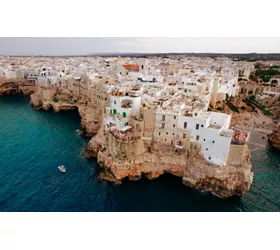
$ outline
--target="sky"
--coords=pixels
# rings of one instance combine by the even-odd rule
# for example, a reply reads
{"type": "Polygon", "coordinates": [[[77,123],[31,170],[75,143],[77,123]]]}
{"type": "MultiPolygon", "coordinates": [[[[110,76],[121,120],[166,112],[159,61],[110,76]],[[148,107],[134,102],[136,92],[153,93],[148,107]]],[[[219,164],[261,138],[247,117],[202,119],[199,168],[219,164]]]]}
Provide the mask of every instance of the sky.
{"type": "Polygon", "coordinates": [[[276,53],[280,53],[280,37],[274,38],[254,38],[250,37],[246,38],[229,37],[225,38],[214,38],[200,37],[196,38],[182,37],[167,38],[153,37],[146,38],[128,37],[123,38],[117,37],[78,37],[74,38],[60,37],[14,37],[12,38],[0,37],[0,55],[44,55],[48,56],[55,55],[87,55],[97,53],[123,53],[127,52],[150,53],[176,52],[195,53],[276,53]]]}

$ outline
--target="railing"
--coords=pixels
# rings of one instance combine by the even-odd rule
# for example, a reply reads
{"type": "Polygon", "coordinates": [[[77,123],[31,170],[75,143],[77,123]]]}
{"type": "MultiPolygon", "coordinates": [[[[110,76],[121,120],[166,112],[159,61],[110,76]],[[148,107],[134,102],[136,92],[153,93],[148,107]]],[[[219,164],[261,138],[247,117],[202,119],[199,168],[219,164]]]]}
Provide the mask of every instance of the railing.
{"type": "Polygon", "coordinates": [[[132,141],[134,141],[141,138],[140,136],[136,136],[132,134],[122,134],[115,131],[113,132],[114,131],[109,131],[109,132],[113,137],[119,141],[127,142],[132,141]]]}

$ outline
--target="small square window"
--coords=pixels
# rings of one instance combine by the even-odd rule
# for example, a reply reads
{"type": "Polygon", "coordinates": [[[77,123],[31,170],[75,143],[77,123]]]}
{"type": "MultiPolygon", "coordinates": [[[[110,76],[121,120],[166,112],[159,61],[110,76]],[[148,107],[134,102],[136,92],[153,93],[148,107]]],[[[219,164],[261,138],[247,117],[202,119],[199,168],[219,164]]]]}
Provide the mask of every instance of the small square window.
{"type": "Polygon", "coordinates": [[[208,151],[208,148],[206,148],[206,151],[208,151]]]}
{"type": "Polygon", "coordinates": [[[174,136],[174,133],[171,134],[174,136]]]}
{"type": "Polygon", "coordinates": [[[206,140],[204,139],[203,139],[204,141],[206,140]]]}
{"type": "Polygon", "coordinates": [[[211,157],[208,157],[209,160],[211,160],[211,157]]]}
{"type": "Polygon", "coordinates": [[[174,116],[174,119],[176,119],[176,116],[174,116]]]}
{"type": "Polygon", "coordinates": [[[161,132],[159,132],[158,134],[160,137],[161,133],[161,132]]]}
{"type": "Polygon", "coordinates": [[[173,124],[173,127],[175,127],[175,124],[173,124]]]}
{"type": "Polygon", "coordinates": [[[168,135],[168,132],[166,132],[166,135],[168,135]]]}
{"type": "Polygon", "coordinates": [[[215,143],[215,141],[212,142],[215,143]]]}
{"type": "Polygon", "coordinates": [[[204,127],[204,125],[201,125],[201,127],[204,127]]]}

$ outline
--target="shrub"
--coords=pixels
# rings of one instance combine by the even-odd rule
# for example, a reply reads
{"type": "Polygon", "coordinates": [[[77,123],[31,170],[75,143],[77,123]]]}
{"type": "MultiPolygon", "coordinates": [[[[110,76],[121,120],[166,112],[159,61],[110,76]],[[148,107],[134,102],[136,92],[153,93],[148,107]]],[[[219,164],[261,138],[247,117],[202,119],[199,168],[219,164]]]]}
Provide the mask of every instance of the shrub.
{"type": "Polygon", "coordinates": [[[53,99],[54,102],[58,102],[59,100],[57,96],[54,96],[53,99]]]}
{"type": "Polygon", "coordinates": [[[267,110],[265,110],[267,109],[256,101],[257,100],[251,99],[244,99],[243,101],[249,106],[253,108],[253,111],[255,111],[255,107],[259,108],[262,111],[264,115],[271,116],[272,114],[267,110]]]}
{"type": "Polygon", "coordinates": [[[230,109],[235,112],[239,113],[239,108],[230,102],[227,103],[227,104],[230,109]]]}

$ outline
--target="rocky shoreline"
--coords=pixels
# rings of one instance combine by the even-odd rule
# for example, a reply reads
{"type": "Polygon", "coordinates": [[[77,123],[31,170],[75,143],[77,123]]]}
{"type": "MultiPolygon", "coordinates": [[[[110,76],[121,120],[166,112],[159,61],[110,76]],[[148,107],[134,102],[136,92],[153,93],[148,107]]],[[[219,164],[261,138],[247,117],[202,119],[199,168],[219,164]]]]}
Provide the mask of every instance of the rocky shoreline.
{"type": "Polygon", "coordinates": [[[269,136],[268,140],[271,146],[278,150],[280,150],[280,124],[278,121],[278,123],[273,131],[273,133],[269,136]]]}
{"type": "Polygon", "coordinates": [[[99,176],[102,180],[119,184],[125,179],[132,181],[136,181],[142,178],[147,178],[151,180],[157,178],[165,173],[169,173],[182,179],[183,184],[187,186],[215,194],[220,197],[227,198],[236,195],[241,196],[249,189],[253,179],[253,174],[251,170],[250,151],[246,148],[241,160],[235,164],[230,164],[226,167],[216,166],[209,163],[204,159],[196,145],[189,145],[188,149],[182,150],[175,150],[171,147],[160,143],[156,143],[149,140],[139,139],[129,142],[122,142],[118,140],[112,135],[104,132],[102,124],[102,115],[100,107],[93,105],[87,97],[82,97],[76,102],[71,101],[68,93],[54,88],[48,88],[38,87],[35,92],[31,96],[31,106],[36,110],[52,110],[56,112],[74,110],[78,110],[81,118],[81,124],[80,133],[87,136],[92,137],[84,152],[85,157],[90,158],[97,158],[100,169],[102,170],[99,176]]]}
{"type": "Polygon", "coordinates": [[[52,110],[56,112],[78,110],[81,120],[80,133],[86,136],[91,137],[97,134],[101,121],[100,110],[89,102],[87,102],[86,98],[82,98],[77,102],[69,101],[69,94],[59,91],[55,88],[47,89],[43,88],[39,88],[36,92],[31,95],[31,99],[30,103],[34,110],[43,110],[47,111],[52,110]],[[60,98],[60,101],[53,100],[55,95],[60,98]]]}
{"type": "Polygon", "coordinates": [[[90,140],[89,144],[86,150],[86,157],[97,157],[98,163],[103,170],[100,175],[101,179],[118,184],[121,184],[124,179],[134,181],[143,178],[154,179],[165,173],[170,173],[178,177],[182,178],[182,182],[187,186],[215,194],[220,197],[227,198],[236,195],[241,196],[248,191],[253,180],[253,172],[251,171],[250,150],[246,147],[243,155],[241,155],[241,159],[237,159],[226,167],[212,165],[205,160],[198,149],[195,145],[191,145],[188,151],[179,151],[175,152],[173,148],[159,143],[154,143],[144,142],[141,139],[127,145],[123,145],[119,142],[111,135],[107,135],[100,130],[98,134],[90,140]],[[142,148],[141,152],[136,150],[142,148]]]}

